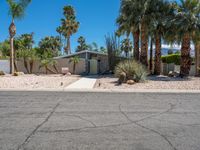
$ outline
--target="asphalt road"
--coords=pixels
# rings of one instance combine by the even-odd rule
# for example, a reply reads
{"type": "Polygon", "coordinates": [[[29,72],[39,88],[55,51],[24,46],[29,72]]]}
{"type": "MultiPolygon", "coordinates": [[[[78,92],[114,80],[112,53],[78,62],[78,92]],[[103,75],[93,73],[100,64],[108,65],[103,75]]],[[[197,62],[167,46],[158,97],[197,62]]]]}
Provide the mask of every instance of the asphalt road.
{"type": "Polygon", "coordinates": [[[0,150],[200,150],[200,94],[181,94],[137,93],[120,93],[116,94],[112,93],[78,93],[56,92],[0,92],[0,150]]]}

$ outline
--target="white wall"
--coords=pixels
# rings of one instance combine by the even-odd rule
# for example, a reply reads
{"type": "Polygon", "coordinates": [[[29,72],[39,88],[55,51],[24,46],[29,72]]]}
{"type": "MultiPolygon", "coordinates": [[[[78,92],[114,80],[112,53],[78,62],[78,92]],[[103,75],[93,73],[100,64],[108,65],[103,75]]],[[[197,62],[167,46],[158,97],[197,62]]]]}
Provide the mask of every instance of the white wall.
{"type": "Polygon", "coordinates": [[[5,73],[9,73],[10,71],[10,67],[9,60],[0,60],[0,71],[4,71],[5,73]]]}

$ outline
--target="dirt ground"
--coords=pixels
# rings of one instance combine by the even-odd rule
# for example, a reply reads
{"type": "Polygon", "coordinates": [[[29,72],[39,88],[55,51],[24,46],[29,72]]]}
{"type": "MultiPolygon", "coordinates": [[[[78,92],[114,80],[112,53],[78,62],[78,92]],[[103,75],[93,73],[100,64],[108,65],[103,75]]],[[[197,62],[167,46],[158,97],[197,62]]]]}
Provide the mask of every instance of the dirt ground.
{"type": "Polygon", "coordinates": [[[172,78],[164,76],[149,76],[146,81],[141,83],[137,83],[133,85],[124,84],[120,85],[118,85],[117,81],[118,79],[112,76],[101,76],[97,81],[95,88],[100,89],[167,89],[186,90],[200,90],[200,78],[194,77],[190,77],[186,79],[180,78],[172,78]]]}
{"type": "Polygon", "coordinates": [[[55,75],[24,75],[16,76],[6,75],[4,76],[0,76],[0,89],[20,89],[24,90],[41,89],[56,89],[60,90],[64,88],[70,84],[76,81],[81,77],[77,76],[73,76],[55,75]]]}

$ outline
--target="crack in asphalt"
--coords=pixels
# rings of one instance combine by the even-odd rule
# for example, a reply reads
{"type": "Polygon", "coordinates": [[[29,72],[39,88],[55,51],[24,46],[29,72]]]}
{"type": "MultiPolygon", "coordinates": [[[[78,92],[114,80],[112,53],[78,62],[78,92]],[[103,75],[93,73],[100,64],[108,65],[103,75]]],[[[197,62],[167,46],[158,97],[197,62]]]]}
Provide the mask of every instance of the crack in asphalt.
{"type": "Polygon", "coordinates": [[[29,142],[31,137],[37,132],[39,128],[43,126],[47,121],[48,123],[48,121],[50,118],[54,113],[59,106],[60,104],[60,102],[58,102],[53,108],[52,110],[49,114],[45,119],[45,120],[38,125],[36,127],[26,138],[24,142],[20,145],[18,146],[17,150],[22,150],[23,147],[29,142]]]}
{"type": "Polygon", "coordinates": [[[41,130],[37,132],[46,133],[55,133],[70,132],[75,132],[87,129],[97,129],[104,128],[113,127],[117,127],[127,125],[133,124],[129,122],[130,123],[123,123],[119,124],[107,125],[97,126],[93,127],[95,126],[89,127],[85,127],[73,129],[59,130],[55,130],[51,131],[41,130]]]}
{"type": "Polygon", "coordinates": [[[174,105],[170,104],[171,107],[167,111],[160,113],[156,115],[152,115],[152,117],[149,117],[151,116],[135,121],[131,120],[126,113],[122,111],[121,106],[120,104],[119,106],[119,110],[120,112],[129,122],[134,124],[142,128],[152,132],[162,137],[170,146],[173,150],[177,150],[171,142],[166,136],[155,130],[147,127],[140,124],[138,123],[140,122],[146,120],[144,119],[149,119],[153,117],[161,115],[166,113],[173,109],[174,105]]]}
{"type": "Polygon", "coordinates": [[[79,118],[79,119],[90,123],[93,127],[97,127],[95,123],[80,116],[76,115],[65,115],[67,116],[76,117],[74,118],[79,118]]]}

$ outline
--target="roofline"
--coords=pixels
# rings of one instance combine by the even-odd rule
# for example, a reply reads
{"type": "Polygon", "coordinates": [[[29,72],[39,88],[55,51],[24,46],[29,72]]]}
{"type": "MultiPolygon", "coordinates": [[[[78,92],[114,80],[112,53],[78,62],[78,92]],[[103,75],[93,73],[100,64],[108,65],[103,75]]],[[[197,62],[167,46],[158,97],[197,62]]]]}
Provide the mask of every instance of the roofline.
{"type": "Polygon", "coordinates": [[[102,53],[93,51],[85,50],[83,51],[77,52],[73,54],[66,55],[62,56],[54,57],[54,59],[67,58],[75,56],[80,54],[87,53],[97,54],[107,56],[109,55],[102,53]]]}

